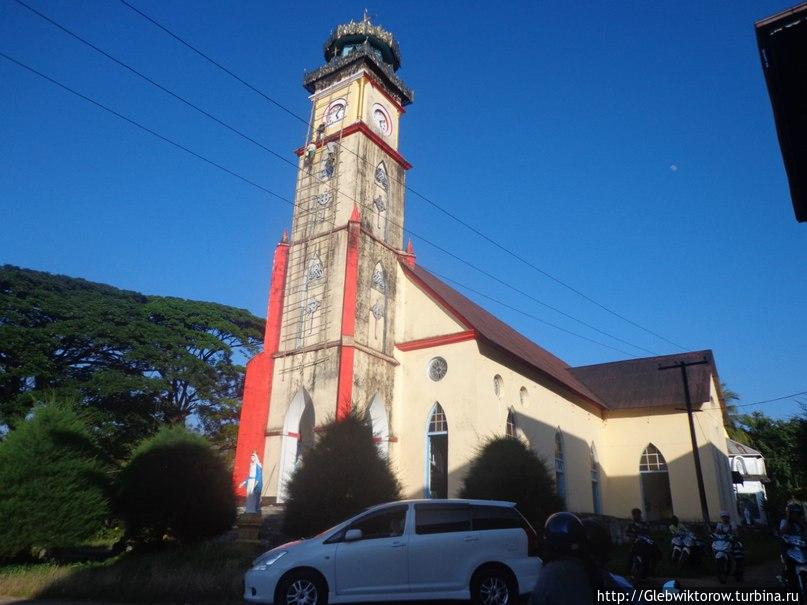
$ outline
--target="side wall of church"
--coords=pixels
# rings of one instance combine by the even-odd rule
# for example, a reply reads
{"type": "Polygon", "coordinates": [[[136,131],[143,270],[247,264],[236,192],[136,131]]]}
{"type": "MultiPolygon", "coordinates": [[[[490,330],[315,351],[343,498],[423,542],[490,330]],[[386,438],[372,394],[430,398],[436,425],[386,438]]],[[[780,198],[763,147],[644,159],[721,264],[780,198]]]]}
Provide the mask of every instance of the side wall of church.
{"type": "MultiPolygon", "coordinates": [[[[572,511],[593,512],[594,507],[591,480],[591,444],[598,453],[604,449],[603,424],[599,408],[581,401],[556,383],[489,346],[469,340],[456,343],[395,353],[400,362],[393,429],[400,437],[393,458],[407,497],[422,497],[427,479],[426,434],[430,413],[435,403],[439,403],[445,412],[448,428],[448,445],[449,497],[457,496],[470,461],[486,438],[505,435],[508,412],[513,411],[517,432],[544,461],[552,475],[555,471],[555,435],[559,429],[562,436],[564,475],[567,505],[572,511]],[[438,355],[447,361],[448,370],[444,379],[435,382],[428,377],[428,362],[438,355]],[[500,394],[495,393],[494,380],[497,375],[501,377],[500,394]]],[[[416,340],[460,332],[466,330],[401,273],[399,295],[406,304],[400,308],[399,330],[405,337],[401,341],[416,340]]],[[[600,472],[601,494],[608,477],[600,472]]]]}
{"type": "MultiPolygon", "coordinates": [[[[627,517],[633,507],[643,508],[643,496],[639,466],[642,453],[650,442],[657,447],[667,462],[674,514],[686,521],[701,521],[701,511],[687,415],[681,411],[682,405],[659,408],[641,408],[625,410],[609,410],[605,424],[606,448],[602,456],[604,468],[609,478],[604,500],[606,514],[627,517]]],[[[715,383],[712,379],[710,400],[695,407],[695,428],[709,510],[712,520],[716,520],[720,510],[727,509],[735,516],[727,458],[726,439],[715,383]]]]}

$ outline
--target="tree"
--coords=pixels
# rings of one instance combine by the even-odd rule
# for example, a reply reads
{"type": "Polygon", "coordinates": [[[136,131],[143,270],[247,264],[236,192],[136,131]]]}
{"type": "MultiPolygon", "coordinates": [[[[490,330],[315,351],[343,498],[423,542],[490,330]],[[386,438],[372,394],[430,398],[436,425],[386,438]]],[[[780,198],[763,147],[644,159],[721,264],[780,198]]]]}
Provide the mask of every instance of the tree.
{"type": "Polygon", "coordinates": [[[540,529],[549,515],[563,509],[563,502],[556,492],[554,480],[541,459],[525,444],[517,438],[507,436],[492,438],[486,441],[470,464],[468,472],[464,479],[460,495],[462,498],[508,500],[516,503],[518,509],[534,527],[540,529]]]}
{"type": "Polygon", "coordinates": [[[293,474],[286,487],[287,493],[283,532],[289,539],[313,535],[373,505],[400,499],[400,485],[391,470],[387,461],[381,456],[375,443],[370,423],[354,413],[343,420],[331,422],[323,426],[318,440],[302,459],[301,465],[293,474]]]}
{"type": "Polygon", "coordinates": [[[786,503],[807,487],[807,469],[804,465],[805,451],[807,451],[807,417],[796,417],[785,420],[770,418],[759,411],[740,417],[741,426],[750,439],[750,445],[763,454],[770,483],[766,486],[768,511],[774,519],[782,515],[786,503]]]}
{"type": "Polygon", "coordinates": [[[36,406],[27,419],[18,423],[0,444],[0,520],[0,557],[11,557],[35,549],[73,546],[95,534],[109,513],[107,476],[105,467],[99,460],[100,453],[80,416],[66,406],[49,404],[36,406]]]}
{"type": "Polygon", "coordinates": [[[747,434],[743,429],[741,425],[742,414],[738,411],[738,407],[733,403],[740,400],[739,394],[729,388],[725,382],[721,382],[721,389],[726,409],[726,414],[728,419],[727,432],[730,438],[735,441],[746,445],[750,445],[750,440],[747,434]]]}
{"type": "Polygon", "coordinates": [[[166,535],[183,542],[191,542],[219,535],[232,527],[235,519],[235,499],[229,471],[220,456],[201,435],[195,434],[181,426],[165,426],[155,435],[147,439],[136,448],[131,459],[121,472],[119,480],[118,509],[124,521],[127,537],[144,542],[160,541],[166,535]]]}
{"type": "MultiPolygon", "coordinates": [[[[6,266],[0,267],[0,423],[12,427],[22,420],[35,403],[49,396],[73,399],[92,410],[93,428],[112,458],[124,459],[137,441],[156,430],[163,423],[182,423],[193,415],[210,435],[217,438],[227,435],[238,416],[238,399],[242,387],[244,368],[238,361],[260,349],[264,321],[247,311],[214,303],[144,295],[84,280],[6,266]]],[[[231,445],[230,440],[222,439],[223,447],[231,445]]]]}

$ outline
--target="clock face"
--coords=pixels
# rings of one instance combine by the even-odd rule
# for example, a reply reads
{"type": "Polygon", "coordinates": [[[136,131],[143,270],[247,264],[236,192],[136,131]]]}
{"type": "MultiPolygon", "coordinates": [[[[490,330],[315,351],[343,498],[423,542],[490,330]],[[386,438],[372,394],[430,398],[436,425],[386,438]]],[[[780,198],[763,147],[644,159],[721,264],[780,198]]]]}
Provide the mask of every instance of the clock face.
{"type": "Polygon", "coordinates": [[[331,103],[326,110],[325,117],[326,125],[330,125],[343,119],[345,115],[346,103],[344,100],[340,99],[331,103]]]}
{"type": "Polygon", "coordinates": [[[384,107],[379,104],[375,104],[372,109],[372,120],[375,125],[383,135],[388,136],[392,130],[392,123],[388,113],[384,107]]]}

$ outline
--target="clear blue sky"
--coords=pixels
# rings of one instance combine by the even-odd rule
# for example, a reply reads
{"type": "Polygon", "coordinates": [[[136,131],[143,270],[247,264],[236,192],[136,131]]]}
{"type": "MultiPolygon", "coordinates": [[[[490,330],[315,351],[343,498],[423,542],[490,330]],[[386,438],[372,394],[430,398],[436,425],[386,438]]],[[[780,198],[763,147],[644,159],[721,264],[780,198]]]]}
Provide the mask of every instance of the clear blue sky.
{"type": "MultiPolygon", "coordinates": [[[[754,37],[753,21],[790,6],[786,0],[682,3],[371,3],[370,13],[399,37],[403,56],[402,78],[417,94],[401,125],[401,151],[413,164],[407,183],[548,271],[637,322],[690,349],[713,348],[722,378],[748,402],[806,390],[805,339],[807,332],[806,226],[795,223],[754,37]]],[[[273,248],[290,220],[291,208],[0,59],[0,262],[90,279],[144,292],[217,301],[264,314],[273,248]]],[[[293,197],[293,169],[151,87],[9,0],[0,3],[0,49],[284,196],[293,197]]],[[[306,116],[310,105],[301,84],[303,70],[322,65],[322,44],[335,24],[360,17],[366,2],[244,3],[130,0],[297,113],[306,116]]],[[[25,0],[79,34],[289,158],[303,142],[304,126],[206,63],[116,1],[85,3],[25,0]]],[[[678,350],[608,314],[486,244],[409,193],[407,197],[407,226],[550,304],[623,339],[661,354],[678,350]]],[[[645,355],[548,310],[452,260],[414,238],[420,264],[570,330],[645,355]]],[[[483,305],[574,366],[613,360],[626,356],[569,335],[472,295],[483,305]]],[[[800,411],[793,399],[757,407],[779,417],[800,411]]]]}

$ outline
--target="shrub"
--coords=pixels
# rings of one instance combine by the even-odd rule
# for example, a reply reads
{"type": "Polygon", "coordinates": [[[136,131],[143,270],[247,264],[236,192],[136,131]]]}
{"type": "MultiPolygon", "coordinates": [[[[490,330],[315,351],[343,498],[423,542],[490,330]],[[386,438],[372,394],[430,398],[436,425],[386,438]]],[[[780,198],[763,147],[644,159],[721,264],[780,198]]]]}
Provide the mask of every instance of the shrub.
{"type": "Polygon", "coordinates": [[[472,460],[461,490],[461,498],[506,500],[516,502],[518,509],[536,529],[540,530],[549,515],[563,509],[563,502],[556,492],[554,480],[543,462],[528,446],[518,439],[511,437],[496,437],[488,440],[481,448],[476,457],[472,460]]]}
{"type": "Polygon", "coordinates": [[[99,460],[97,448],[80,416],[66,406],[50,404],[36,406],[28,419],[22,422],[0,442],[0,556],[11,557],[42,548],[60,548],[76,545],[96,534],[109,513],[107,476],[105,467],[99,460]]]}
{"type": "Polygon", "coordinates": [[[343,420],[332,422],[324,426],[315,445],[306,453],[299,468],[295,471],[286,487],[287,495],[283,532],[289,538],[314,535],[372,505],[400,499],[400,486],[386,460],[381,457],[375,444],[370,424],[354,413],[343,420]]]}
{"type": "Polygon", "coordinates": [[[160,541],[165,535],[187,543],[215,536],[231,529],[235,519],[235,498],[229,471],[218,455],[204,438],[180,426],[169,426],[161,429],[156,435],[143,441],[135,450],[131,459],[121,472],[118,496],[118,508],[125,524],[127,538],[143,542],[160,541]]]}

